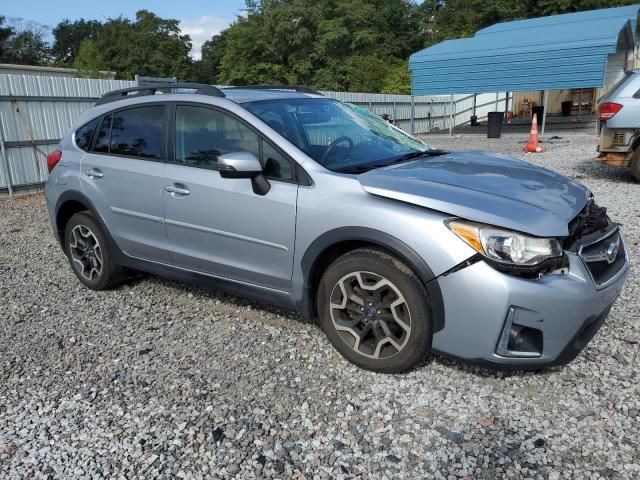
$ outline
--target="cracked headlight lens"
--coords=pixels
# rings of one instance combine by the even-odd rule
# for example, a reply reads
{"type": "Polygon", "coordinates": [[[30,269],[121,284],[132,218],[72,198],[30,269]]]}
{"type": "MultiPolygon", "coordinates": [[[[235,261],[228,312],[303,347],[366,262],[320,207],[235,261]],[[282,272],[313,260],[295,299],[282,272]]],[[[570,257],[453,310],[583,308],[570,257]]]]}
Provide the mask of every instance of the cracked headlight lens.
{"type": "Polygon", "coordinates": [[[479,253],[488,259],[505,265],[522,266],[535,266],[555,257],[562,257],[563,253],[561,243],[556,238],[543,238],[530,236],[522,233],[483,224],[461,220],[452,220],[445,222],[448,228],[479,253]]]}

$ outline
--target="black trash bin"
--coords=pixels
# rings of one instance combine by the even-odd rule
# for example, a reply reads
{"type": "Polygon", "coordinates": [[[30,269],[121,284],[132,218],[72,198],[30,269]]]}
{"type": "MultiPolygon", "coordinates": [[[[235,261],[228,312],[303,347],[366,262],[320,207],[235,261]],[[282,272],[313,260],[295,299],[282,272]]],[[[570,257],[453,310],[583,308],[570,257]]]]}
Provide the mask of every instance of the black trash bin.
{"type": "Polygon", "coordinates": [[[489,112],[488,117],[487,138],[500,138],[501,134],[501,130],[504,117],[504,112],[489,112]]]}
{"type": "Polygon", "coordinates": [[[567,117],[571,116],[572,105],[572,101],[564,101],[561,103],[562,109],[562,115],[563,117],[567,117]]]}
{"type": "Polygon", "coordinates": [[[473,126],[478,126],[477,116],[476,115],[472,115],[470,119],[470,125],[473,126]]]}
{"type": "Polygon", "coordinates": [[[544,112],[544,106],[536,106],[532,108],[532,113],[536,115],[537,119],[537,123],[539,127],[542,125],[543,116],[544,112]]]}

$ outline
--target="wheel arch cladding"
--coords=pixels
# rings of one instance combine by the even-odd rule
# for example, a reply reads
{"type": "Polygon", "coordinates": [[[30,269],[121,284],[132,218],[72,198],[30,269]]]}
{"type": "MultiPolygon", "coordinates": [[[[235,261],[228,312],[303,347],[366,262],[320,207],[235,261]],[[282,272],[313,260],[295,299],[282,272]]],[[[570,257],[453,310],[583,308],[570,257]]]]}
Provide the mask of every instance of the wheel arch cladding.
{"type": "Polygon", "coordinates": [[[61,194],[56,203],[55,212],[56,225],[55,226],[61,246],[64,248],[64,232],[66,225],[71,217],[75,214],[84,211],[90,212],[97,223],[110,246],[116,254],[116,258],[119,258],[120,251],[99,214],[90,199],[80,192],[74,191],[68,191],[61,194]]]}
{"type": "Polygon", "coordinates": [[[421,281],[424,285],[429,295],[431,312],[433,324],[433,333],[444,329],[445,319],[443,299],[436,277],[424,259],[405,243],[389,234],[378,230],[364,227],[343,227],[326,232],[313,241],[304,254],[301,261],[301,265],[304,281],[303,297],[301,301],[300,310],[305,318],[312,319],[317,315],[315,296],[322,275],[326,269],[334,260],[348,252],[359,248],[370,247],[382,249],[407,264],[421,281]]]}

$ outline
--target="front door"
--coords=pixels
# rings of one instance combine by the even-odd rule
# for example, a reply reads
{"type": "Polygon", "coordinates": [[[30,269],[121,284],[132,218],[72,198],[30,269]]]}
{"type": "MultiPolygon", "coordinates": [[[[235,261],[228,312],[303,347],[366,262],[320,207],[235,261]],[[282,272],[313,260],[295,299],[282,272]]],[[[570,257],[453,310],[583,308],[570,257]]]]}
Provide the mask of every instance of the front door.
{"type": "Polygon", "coordinates": [[[184,268],[254,285],[265,286],[283,291],[290,291],[295,233],[296,206],[298,185],[293,182],[293,170],[289,161],[243,122],[221,110],[195,105],[176,105],[175,110],[174,161],[166,164],[164,200],[165,223],[175,265],[184,268]],[[262,159],[271,182],[271,189],[265,196],[254,193],[250,179],[223,179],[217,170],[217,156],[236,151],[248,151],[262,159]]]}

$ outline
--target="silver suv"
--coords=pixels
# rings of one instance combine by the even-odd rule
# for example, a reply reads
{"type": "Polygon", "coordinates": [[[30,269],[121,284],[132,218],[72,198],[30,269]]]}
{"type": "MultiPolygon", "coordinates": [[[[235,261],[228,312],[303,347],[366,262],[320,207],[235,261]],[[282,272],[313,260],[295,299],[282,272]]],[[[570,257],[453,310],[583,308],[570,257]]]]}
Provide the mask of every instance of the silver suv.
{"type": "Polygon", "coordinates": [[[613,87],[607,95],[600,99],[599,104],[600,135],[598,149],[600,153],[598,160],[609,165],[623,167],[630,167],[635,178],[640,182],[640,72],[635,71],[626,73],[624,78],[613,87]]]}
{"type": "Polygon", "coordinates": [[[478,152],[452,153],[434,149],[364,109],[330,99],[305,87],[274,86],[222,88],[191,83],[122,90],[107,94],[81,118],[48,160],[51,175],[45,189],[51,223],[77,278],[90,289],[101,290],[117,286],[131,269],[206,284],[301,312],[307,318],[317,320],[333,345],[344,357],[362,368],[382,372],[398,372],[411,368],[434,352],[493,367],[535,369],[571,361],[602,325],[622,287],[629,266],[620,230],[594,202],[589,189],[559,174],[508,157],[478,152]]]}

